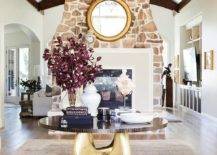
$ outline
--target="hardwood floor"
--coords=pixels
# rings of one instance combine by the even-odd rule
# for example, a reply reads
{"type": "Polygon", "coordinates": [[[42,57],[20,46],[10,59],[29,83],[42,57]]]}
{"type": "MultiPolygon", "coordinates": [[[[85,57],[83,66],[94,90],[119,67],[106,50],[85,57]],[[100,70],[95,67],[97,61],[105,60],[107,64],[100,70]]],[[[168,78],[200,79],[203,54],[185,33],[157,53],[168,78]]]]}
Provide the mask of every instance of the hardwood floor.
{"type": "Polygon", "coordinates": [[[6,155],[13,155],[16,149],[17,149],[21,146],[29,139],[49,139],[62,138],[64,139],[73,138],[69,136],[64,136],[48,135],[48,130],[40,127],[38,125],[38,119],[36,119],[26,118],[21,120],[19,117],[20,109],[19,107],[6,107],[5,110],[5,127],[0,133],[1,138],[2,142],[2,150],[1,154],[6,155]]]}
{"type": "Polygon", "coordinates": [[[195,152],[199,155],[217,155],[217,122],[216,122],[205,117],[199,114],[195,114],[191,112],[183,111],[179,109],[179,110],[172,112],[177,116],[178,116],[183,119],[183,123],[179,123],[169,124],[166,130],[166,138],[168,139],[172,139],[177,138],[175,139],[180,139],[187,142],[192,145],[197,152],[195,152]]]}
{"type": "MultiPolygon", "coordinates": [[[[169,124],[165,131],[165,135],[163,138],[168,139],[177,139],[182,140],[192,145],[197,151],[197,155],[217,155],[217,123],[204,117],[193,114],[192,113],[183,111],[181,109],[177,110],[173,110],[169,112],[176,114],[175,115],[184,121],[181,123],[169,123],[169,124]]],[[[73,137],[72,135],[48,135],[47,130],[42,128],[38,127],[38,119],[24,119],[20,120],[19,117],[20,107],[6,107],[5,110],[5,129],[0,132],[0,134],[2,141],[2,149],[1,154],[4,155],[16,154],[16,149],[23,145],[28,139],[69,139],[73,137]]],[[[162,137],[155,136],[154,139],[162,139],[162,137]]]]}

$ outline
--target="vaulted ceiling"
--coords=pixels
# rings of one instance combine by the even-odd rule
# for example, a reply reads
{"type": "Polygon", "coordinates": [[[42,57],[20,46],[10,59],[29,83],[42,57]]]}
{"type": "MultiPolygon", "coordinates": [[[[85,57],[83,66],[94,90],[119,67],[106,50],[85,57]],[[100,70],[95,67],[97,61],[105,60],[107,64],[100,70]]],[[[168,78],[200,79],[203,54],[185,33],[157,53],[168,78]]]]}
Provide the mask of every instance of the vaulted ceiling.
{"type": "MultiPolygon", "coordinates": [[[[168,9],[173,10],[177,12],[179,12],[184,6],[188,4],[191,0],[150,0],[150,3],[154,5],[160,6],[168,9]]],[[[64,4],[65,0],[26,0],[30,3],[39,11],[42,11],[56,6],[64,4]]]]}

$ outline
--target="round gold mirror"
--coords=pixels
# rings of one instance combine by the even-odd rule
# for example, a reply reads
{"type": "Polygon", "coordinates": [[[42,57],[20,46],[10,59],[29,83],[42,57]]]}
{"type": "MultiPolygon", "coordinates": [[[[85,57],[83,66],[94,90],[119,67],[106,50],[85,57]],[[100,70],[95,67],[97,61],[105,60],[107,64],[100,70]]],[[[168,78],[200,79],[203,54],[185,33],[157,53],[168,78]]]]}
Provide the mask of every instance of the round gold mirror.
{"type": "Polygon", "coordinates": [[[131,14],[130,8],[128,6],[123,0],[95,0],[90,6],[87,15],[87,21],[89,29],[93,30],[94,33],[98,39],[105,41],[114,41],[119,39],[123,37],[128,31],[130,27],[132,19],[131,14]]]}

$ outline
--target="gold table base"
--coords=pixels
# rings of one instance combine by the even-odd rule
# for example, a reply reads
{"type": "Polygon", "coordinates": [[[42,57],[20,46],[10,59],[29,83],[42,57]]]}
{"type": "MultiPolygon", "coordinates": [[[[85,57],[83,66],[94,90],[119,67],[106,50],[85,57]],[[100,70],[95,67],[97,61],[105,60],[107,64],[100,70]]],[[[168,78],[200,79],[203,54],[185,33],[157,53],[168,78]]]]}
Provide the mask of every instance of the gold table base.
{"type": "Polygon", "coordinates": [[[130,149],[129,141],[129,137],[127,133],[115,133],[114,138],[112,142],[109,146],[101,148],[96,148],[94,144],[93,135],[90,133],[78,133],[75,141],[74,150],[74,155],[129,155],[131,154],[130,149]]]}

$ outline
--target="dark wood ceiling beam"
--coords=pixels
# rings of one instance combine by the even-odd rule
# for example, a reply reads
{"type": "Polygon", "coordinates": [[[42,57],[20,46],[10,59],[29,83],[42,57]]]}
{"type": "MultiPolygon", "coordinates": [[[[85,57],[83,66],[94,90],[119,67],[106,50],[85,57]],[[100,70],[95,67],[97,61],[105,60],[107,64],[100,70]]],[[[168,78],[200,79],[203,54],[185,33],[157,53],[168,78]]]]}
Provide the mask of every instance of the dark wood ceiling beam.
{"type": "Polygon", "coordinates": [[[178,12],[188,4],[191,0],[182,0],[178,5],[178,12]]]}
{"type": "Polygon", "coordinates": [[[61,5],[65,3],[65,0],[42,0],[39,4],[39,9],[40,11],[43,10],[51,8],[56,6],[61,5]]]}
{"type": "Polygon", "coordinates": [[[150,0],[150,4],[151,4],[163,7],[168,9],[173,10],[178,12],[178,4],[174,2],[171,0],[150,0]]]}
{"type": "MultiPolygon", "coordinates": [[[[151,4],[163,7],[168,9],[173,10],[177,12],[179,12],[184,6],[188,4],[191,0],[183,0],[178,4],[171,0],[150,0],[150,4],[151,4]]],[[[56,6],[61,5],[65,3],[65,0],[42,0],[42,1],[38,3],[34,0],[26,0],[34,6],[37,10],[42,11],[56,6]]]]}
{"type": "Polygon", "coordinates": [[[38,3],[34,0],[27,0],[28,2],[38,10],[39,10],[39,3],[38,3]]]}

